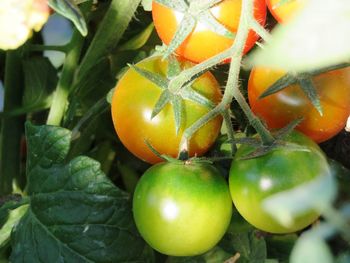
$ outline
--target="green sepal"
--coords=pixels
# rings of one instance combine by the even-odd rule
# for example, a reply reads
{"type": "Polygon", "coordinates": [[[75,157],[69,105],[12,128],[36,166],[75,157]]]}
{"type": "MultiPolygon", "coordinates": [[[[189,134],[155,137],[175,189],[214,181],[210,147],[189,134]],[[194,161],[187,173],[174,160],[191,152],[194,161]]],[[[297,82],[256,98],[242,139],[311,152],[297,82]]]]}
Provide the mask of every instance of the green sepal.
{"type": "Polygon", "coordinates": [[[209,10],[206,10],[201,13],[199,17],[199,21],[204,24],[212,31],[218,34],[231,39],[234,39],[236,34],[230,31],[224,26],[216,20],[209,10]]]}
{"type": "Polygon", "coordinates": [[[75,26],[83,36],[86,36],[88,32],[87,25],[84,17],[81,11],[77,5],[73,0],[48,0],[48,5],[54,10],[61,15],[72,21],[75,26]]]}
{"type": "Polygon", "coordinates": [[[141,68],[135,65],[129,64],[129,67],[133,69],[139,74],[147,79],[156,85],[160,88],[164,90],[167,89],[168,85],[169,82],[164,77],[160,75],[141,68]]]}
{"type": "Polygon", "coordinates": [[[151,115],[151,119],[152,119],[159,114],[162,109],[169,103],[171,95],[169,91],[167,89],[163,91],[160,96],[154,107],[151,115]]]}
{"type": "Polygon", "coordinates": [[[188,6],[185,2],[184,0],[155,0],[156,3],[160,4],[169,8],[176,11],[182,12],[186,12],[188,6]]]}
{"type": "Polygon", "coordinates": [[[273,9],[279,8],[281,6],[285,4],[290,3],[296,0],[280,0],[280,1],[273,5],[272,8],[273,9]]]}
{"type": "Polygon", "coordinates": [[[261,99],[278,92],[282,90],[290,85],[297,83],[297,79],[294,75],[288,74],[286,74],[275,82],[259,96],[259,99],[261,99]]]}
{"type": "Polygon", "coordinates": [[[172,79],[174,77],[178,76],[181,72],[181,67],[179,62],[176,58],[175,56],[169,56],[168,61],[168,66],[167,75],[168,79],[172,79]]]}
{"type": "Polygon", "coordinates": [[[190,34],[193,30],[196,24],[196,19],[190,14],[186,13],[179,26],[174,36],[164,53],[163,58],[166,58],[176,50],[181,44],[190,34]]]}
{"type": "Polygon", "coordinates": [[[298,81],[301,88],[305,94],[308,98],[319,113],[322,117],[323,115],[323,111],[319,96],[316,90],[313,82],[311,77],[307,76],[299,79],[299,81],[298,81]]]}
{"type": "Polygon", "coordinates": [[[296,119],[291,122],[284,127],[280,129],[276,132],[274,134],[275,138],[278,139],[282,139],[293,131],[303,120],[303,118],[299,118],[297,119],[296,119]]]}
{"type": "Polygon", "coordinates": [[[209,109],[213,109],[215,106],[215,104],[204,96],[192,89],[193,88],[189,85],[187,85],[187,86],[182,89],[181,88],[181,93],[180,93],[182,98],[193,102],[198,103],[198,104],[208,108],[209,109]]]}
{"type": "Polygon", "coordinates": [[[174,96],[171,101],[171,102],[173,106],[174,116],[175,122],[176,134],[178,134],[181,127],[183,107],[183,102],[182,98],[178,96],[174,96]]]}

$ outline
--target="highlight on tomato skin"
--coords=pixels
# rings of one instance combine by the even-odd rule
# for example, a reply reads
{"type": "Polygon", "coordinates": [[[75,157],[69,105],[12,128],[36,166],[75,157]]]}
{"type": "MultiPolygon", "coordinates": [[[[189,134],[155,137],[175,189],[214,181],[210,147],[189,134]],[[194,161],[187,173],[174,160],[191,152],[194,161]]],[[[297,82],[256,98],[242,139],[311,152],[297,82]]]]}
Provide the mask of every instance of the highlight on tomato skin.
{"type": "Polygon", "coordinates": [[[161,163],[153,166],[144,173],[139,182],[136,188],[133,199],[133,213],[136,225],[142,236],[149,245],[163,254],[175,256],[192,256],[202,254],[208,251],[218,243],[225,233],[230,223],[232,212],[232,201],[227,183],[224,178],[215,167],[207,163],[161,163]]]}
{"type": "Polygon", "coordinates": [[[285,138],[287,142],[296,144],[304,149],[297,150],[297,149],[292,150],[285,147],[277,148],[265,155],[256,158],[248,159],[241,159],[255,149],[249,145],[242,145],[239,148],[231,165],[229,177],[229,185],[232,198],[235,206],[241,215],[251,224],[257,228],[270,233],[283,234],[295,232],[303,229],[315,221],[320,216],[319,212],[311,208],[301,214],[295,214],[291,208],[286,205],[285,209],[290,211],[290,213],[293,218],[288,226],[282,224],[278,221],[263,208],[263,201],[267,198],[279,193],[290,190],[324,176],[332,176],[327,160],[318,145],[306,136],[295,131],[285,138]]]}
{"type": "Polygon", "coordinates": [[[281,0],[266,0],[267,5],[269,10],[272,15],[279,23],[284,24],[288,23],[290,21],[304,8],[306,3],[307,3],[307,0],[291,0],[286,2],[279,5],[281,2],[281,0]]]}
{"type": "Polygon", "coordinates": [[[253,112],[263,120],[269,128],[274,129],[282,128],[294,120],[299,118],[303,118],[302,122],[295,128],[308,136],[318,143],[323,142],[331,138],[340,132],[345,127],[347,119],[350,114],[350,67],[330,71],[313,77],[312,80],[318,94],[323,111],[322,117],[302,90],[298,85],[292,85],[276,93],[261,99],[258,97],[276,81],[287,73],[286,72],[262,67],[257,67],[252,69],[249,79],[248,86],[248,95],[249,103],[253,112]]]}
{"type": "MultiPolygon", "coordinates": [[[[176,51],[177,54],[195,63],[199,63],[227,49],[232,46],[234,40],[216,33],[203,24],[197,24],[194,30],[180,46],[176,51]]],[[[152,10],[153,21],[157,32],[162,41],[167,45],[171,42],[180,23],[184,15],[185,14],[180,13],[153,1],[152,10]]],[[[241,8],[241,0],[224,0],[219,3],[210,9],[213,16],[222,24],[233,33],[236,33],[238,28],[241,8]]],[[[264,0],[255,0],[254,15],[261,25],[265,25],[266,15],[266,4],[264,0]]],[[[244,51],[245,54],[252,48],[259,37],[256,33],[250,30],[244,51]]]]}
{"type": "MultiPolygon", "coordinates": [[[[170,102],[161,110],[159,114],[152,118],[152,112],[156,103],[161,95],[162,89],[135,71],[131,67],[118,82],[112,100],[112,104],[111,108],[112,118],[117,135],[123,144],[129,151],[142,160],[152,164],[162,161],[163,160],[154,154],[146,143],[146,141],[157,151],[162,154],[174,157],[177,157],[180,143],[184,130],[191,125],[201,117],[209,112],[210,108],[188,100],[183,100],[183,113],[182,124],[178,133],[176,134],[174,112],[170,102]]],[[[189,144],[189,156],[200,156],[207,152],[216,139],[220,131],[222,120],[222,116],[217,116],[202,127],[191,137],[189,144]]],[[[202,75],[193,83],[192,88],[215,104],[218,104],[221,100],[222,96],[219,84],[210,72],[207,72],[202,75]]],[[[165,77],[168,67],[168,60],[163,60],[159,55],[142,60],[136,66],[161,75],[165,77]]],[[[184,60],[180,62],[182,69],[194,65],[190,62],[184,60]]]]}

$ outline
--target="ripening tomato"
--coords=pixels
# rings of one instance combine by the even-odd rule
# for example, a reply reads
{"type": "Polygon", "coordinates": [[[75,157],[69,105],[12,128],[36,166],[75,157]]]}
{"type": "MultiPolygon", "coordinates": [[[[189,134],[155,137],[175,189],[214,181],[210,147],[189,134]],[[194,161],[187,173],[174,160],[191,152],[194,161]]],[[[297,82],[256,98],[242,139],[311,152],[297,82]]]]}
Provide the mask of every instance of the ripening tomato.
{"type": "MultiPolygon", "coordinates": [[[[146,140],[158,152],[169,156],[176,157],[178,152],[181,138],[185,129],[191,125],[201,117],[209,112],[209,108],[194,102],[187,100],[183,100],[182,123],[178,134],[176,134],[174,112],[170,102],[162,109],[160,113],[151,119],[152,112],[156,103],[161,95],[162,89],[135,71],[131,67],[118,82],[112,100],[112,116],[114,125],[117,133],[121,141],[129,151],[144,161],[154,163],[162,161],[149,148],[145,142],[146,140]]],[[[199,129],[191,138],[189,146],[189,155],[191,156],[204,154],[214,142],[218,135],[221,127],[222,117],[218,116],[199,129]]],[[[215,104],[221,101],[222,96],[219,84],[211,73],[207,72],[201,76],[193,83],[192,88],[215,104]]],[[[161,57],[151,57],[140,62],[136,66],[158,74],[165,77],[167,72],[168,64],[167,60],[162,61],[161,57]]],[[[187,61],[181,61],[181,68],[189,67],[194,64],[187,61]]]]}
{"type": "MultiPolygon", "coordinates": [[[[231,166],[229,178],[229,185],[232,198],[235,206],[239,212],[249,223],[258,228],[267,232],[276,233],[289,233],[301,230],[313,222],[319,217],[319,212],[312,210],[306,211],[302,214],[296,215],[290,212],[294,218],[289,227],[281,224],[273,217],[263,209],[262,204],[265,199],[275,194],[292,189],[322,176],[330,176],[330,169],[325,156],[316,143],[307,137],[297,132],[293,132],[284,139],[288,142],[296,144],[304,149],[289,149],[285,147],[277,148],[263,156],[251,159],[241,159],[255,149],[249,145],[242,145],[237,152],[231,166]]],[[[289,209],[288,205],[284,208],[289,209]]]]}
{"type": "MultiPolygon", "coordinates": [[[[194,62],[201,62],[231,47],[233,43],[233,39],[222,36],[212,31],[208,26],[201,23],[198,23],[192,33],[185,40],[176,51],[177,54],[185,58],[194,62]]],[[[152,13],[153,19],[156,30],[159,36],[164,43],[168,45],[174,36],[180,23],[184,16],[184,14],[173,10],[160,4],[153,0],[152,13]]],[[[241,9],[241,0],[223,0],[210,9],[211,14],[223,25],[232,32],[236,33],[238,28],[241,9]]],[[[266,5],[264,0],[255,0],[254,15],[257,20],[263,25],[264,25],[266,17],[266,5]]],[[[246,44],[244,52],[248,52],[254,45],[258,39],[258,35],[252,31],[250,31],[246,44]]]]}
{"type": "Polygon", "coordinates": [[[289,21],[304,7],[307,2],[307,0],[294,0],[286,1],[285,3],[281,3],[281,0],[267,0],[266,2],[269,9],[274,18],[280,23],[285,23],[289,21]]]}
{"type": "Polygon", "coordinates": [[[168,255],[177,256],[191,256],[201,254],[207,251],[216,245],[223,236],[229,225],[232,214],[232,201],[227,183],[216,168],[207,163],[197,163],[187,162],[185,163],[163,163],[157,164],[149,168],[141,178],[135,190],[133,201],[133,213],[137,228],[147,243],[160,252],[168,255]]]}
{"type": "Polygon", "coordinates": [[[303,117],[303,120],[297,129],[317,142],[322,142],[334,136],[345,127],[347,119],[350,114],[350,67],[331,71],[313,77],[313,82],[320,99],[323,110],[323,116],[320,115],[302,90],[298,85],[292,85],[276,93],[259,100],[259,97],[264,91],[285,74],[285,71],[279,71],[261,67],[257,67],[252,70],[249,80],[248,87],[248,94],[249,102],[254,113],[263,119],[270,128],[281,128],[297,118],[303,117]]]}

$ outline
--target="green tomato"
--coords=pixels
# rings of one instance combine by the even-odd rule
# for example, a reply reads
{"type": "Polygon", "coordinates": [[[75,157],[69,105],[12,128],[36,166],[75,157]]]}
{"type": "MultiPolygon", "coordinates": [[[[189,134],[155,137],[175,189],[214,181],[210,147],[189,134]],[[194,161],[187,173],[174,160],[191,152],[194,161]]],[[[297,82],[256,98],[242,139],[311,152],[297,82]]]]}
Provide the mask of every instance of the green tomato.
{"type": "Polygon", "coordinates": [[[307,211],[303,214],[295,216],[293,224],[287,227],[282,225],[262,208],[262,203],[264,199],[269,197],[274,194],[288,190],[313,180],[320,176],[326,176],[330,175],[330,168],[324,155],[316,143],[307,137],[297,132],[292,132],[285,140],[303,147],[303,150],[289,149],[286,147],[281,147],[274,150],[263,156],[252,159],[242,159],[241,157],[245,156],[253,150],[252,146],[242,145],[238,150],[231,166],[229,180],[229,185],[231,194],[234,204],[239,212],[249,223],[258,228],[267,232],[276,233],[288,233],[297,231],[304,228],[313,222],[319,217],[319,213],[313,210],[307,211]]]}
{"type": "Polygon", "coordinates": [[[208,163],[201,163],[187,162],[185,163],[161,163],[153,166],[147,170],[140,180],[135,190],[133,202],[133,212],[136,225],[139,231],[148,244],[161,253],[174,256],[189,256],[201,254],[207,251],[216,245],[223,236],[229,225],[232,213],[232,201],[227,184],[223,177],[219,174],[218,170],[208,163]]]}

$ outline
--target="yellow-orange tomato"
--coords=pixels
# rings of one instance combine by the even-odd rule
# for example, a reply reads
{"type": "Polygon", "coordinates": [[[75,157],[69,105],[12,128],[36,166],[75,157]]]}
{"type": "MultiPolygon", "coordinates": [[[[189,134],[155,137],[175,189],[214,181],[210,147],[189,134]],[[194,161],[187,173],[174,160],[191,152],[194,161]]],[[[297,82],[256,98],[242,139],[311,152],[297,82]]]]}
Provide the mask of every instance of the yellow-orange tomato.
{"type": "MultiPolygon", "coordinates": [[[[202,23],[198,23],[193,31],[180,46],[176,51],[177,54],[185,58],[194,62],[201,62],[227,49],[232,45],[234,40],[216,33],[202,23]]],[[[153,1],[152,12],[154,24],[158,34],[164,43],[168,45],[174,36],[182,19],[185,15],[153,1]]],[[[238,28],[241,8],[241,0],[224,0],[210,9],[210,11],[215,18],[231,32],[236,33],[238,28]]],[[[255,18],[263,25],[265,23],[266,13],[266,5],[264,0],[255,0],[254,14],[255,18]]],[[[250,31],[245,48],[245,52],[248,52],[254,45],[258,39],[258,35],[252,31],[250,31]]]]}
{"type": "Polygon", "coordinates": [[[291,0],[287,2],[280,5],[278,4],[282,1],[280,0],[267,0],[266,2],[269,9],[272,14],[276,20],[280,23],[285,23],[289,21],[305,6],[306,0],[291,0]]]}
{"type": "Polygon", "coordinates": [[[320,102],[323,109],[323,116],[320,115],[302,90],[298,85],[292,85],[276,93],[261,99],[258,98],[264,91],[285,74],[285,71],[279,71],[259,67],[253,69],[250,76],[248,86],[248,92],[249,102],[254,113],[263,119],[270,128],[281,128],[295,119],[302,117],[304,121],[296,128],[317,142],[322,142],[332,137],[342,130],[345,126],[347,119],[350,114],[350,67],[331,71],[313,77],[313,82],[320,99],[320,102]]]}
{"type": "MultiPolygon", "coordinates": [[[[156,103],[161,95],[162,89],[138,73],[133,69],[129,69],[119,81],[112,99],[112,116],[114,125],[117,133],[121,141],[128,150],[139,158],[150,163],[156,163],[162,161],[149,148],[145,142],[147,140],[151,146],[161,154],[176,157],[179,149],[179,145],[183,134],[183,131],[204,115],[208,113],[210,109],[197,103],[183,99],[183,117],[179,133],[176,134],[174,114],[173,108],[169,102],[156,117],[151,118],[152,112],[156,103]]],[[[218,135],[221,126],[222,120],[220,115],[199,129],[191,138],[189,148],[189,155],[191,156],[204,154],[214,142],[218,135]]],[[[201,76],[193,83],[192,88],[213,102],[218,103],[222,97],[219,84],[211,73],[207,72],[201,76]]],[[[168,60],[162,61],[161,57],[151,57],[138,63],[137,66],[160,75],[165,76],[168,68],[168,60]]],[[[184,68],[188,67],[194,64],[182,61],[180,66],[184,68]]]]}

